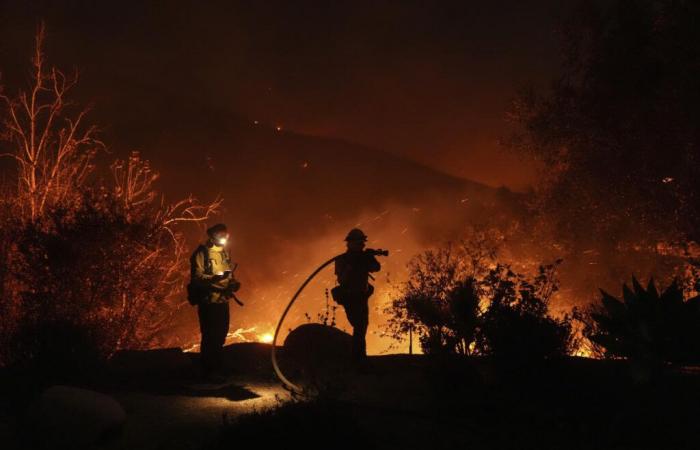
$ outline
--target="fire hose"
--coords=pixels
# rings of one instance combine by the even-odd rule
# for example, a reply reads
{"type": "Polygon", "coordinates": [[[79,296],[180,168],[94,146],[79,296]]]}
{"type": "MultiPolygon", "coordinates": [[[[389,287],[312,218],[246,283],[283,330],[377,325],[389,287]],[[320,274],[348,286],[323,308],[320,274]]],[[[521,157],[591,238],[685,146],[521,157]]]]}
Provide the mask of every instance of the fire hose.
{"type": "MultiPolygon", "coordinates": [[[[311,280],[322,270],[333,262],[343,254],[333,257],[319,266],[302,284],[295,293],[282,314],[276,328],[272,342],[271,357],[273,367],[277,376],[284,385],[293,393],[299,394],[303,393],[303,389],[291,382],[283,373],[279,366],[276,355],[276,344],[279,333],[285,318],[291,308],[298,297],[311,280]]],[[[388,251],[384,250],[371,250],[367,249],[375,255],[388,256],[388,251]]]]}
{"type": "Polygon", "coordinates": [[[299,394],[303,392],[301,388],[290,381],[282,372],[278,364],[276,354],[276,344],[278,335],[285,318],[295,301],[306,286],[319,272],[332,263],[341,255],[337,255],[327,261],[317,268],[302,284],[293,296],[284,311],[277,325],[272,342],[271,359],[274,370],[277,376],[284,385],[293,393],[299,394]]]}

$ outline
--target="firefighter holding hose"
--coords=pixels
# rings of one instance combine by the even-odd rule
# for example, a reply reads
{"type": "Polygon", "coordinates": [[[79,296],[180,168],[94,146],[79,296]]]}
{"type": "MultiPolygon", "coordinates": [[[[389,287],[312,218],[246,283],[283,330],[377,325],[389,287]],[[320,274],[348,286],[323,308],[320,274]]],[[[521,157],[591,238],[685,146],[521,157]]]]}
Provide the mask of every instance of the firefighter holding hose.
{"type": "Polygon", "coordinates": [[[362,367],[366,361],[366,336],[369,318],[368,300],[375,290],[369,282],[370,273],[378,272],[381,267],[375,256],[380,255],[385,255],[389,253],[381,250],[365,249],[367,237],[361,229],[353,228],[348,234],[345,239],[347,247],[347,251],[335,259],[335,273],[339,284],[332,291],[333,299],[344,307],[348,320],[353,328],[353,339],[352,354],[355,363],[362,367]]]}
{"type": "Polygon", "coordinates": [[[388,256],[389,252],[385,250],[375,249],[365,249],[367,237],[362,230],[355,228],[350,231],[346,237],[347,251],[341,255],[335,256],[322,264],[304,281],[292,297],[281,316],[276,328],[271,348],[271,361],[276,374],[286,387],[296,393],[304,393],[305,389],[289,380],[282,371],[277,360],[276,341],[285,318],[296,300],[304,289],[318,273],[330,264],[334,264],[338,285],[331,290],[333,298],[336,302],[344,307],[348,320],[353,327],[352,348],[352,356],[357,368],[362,372],[366,367],[366,335],[369,319],[368,301],[374,290],[373,286],[369,283],[370,273],[379,271],[381,267],[375,256],[388,256]]]}

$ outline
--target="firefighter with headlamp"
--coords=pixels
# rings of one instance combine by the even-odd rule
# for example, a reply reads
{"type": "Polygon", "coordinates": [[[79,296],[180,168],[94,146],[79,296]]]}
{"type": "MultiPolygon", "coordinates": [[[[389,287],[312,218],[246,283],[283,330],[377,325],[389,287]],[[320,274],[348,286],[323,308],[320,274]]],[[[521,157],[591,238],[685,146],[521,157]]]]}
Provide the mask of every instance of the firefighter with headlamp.
{"type": "Polygon", "coordinates": [[[208,239],[195,250],[190,259],[191,267],[191,280],[188,286],[188,299],[190,303],[197,306],[201,335],[200,360],[204,376],[208,378],[223,378],[223,348],[229,328],[229,299],[234,298],[241,284],[234,278],[233,269],[229,255],[226,249],[230,237],[226,225],[218,223],[207,230],[208,239]]]}

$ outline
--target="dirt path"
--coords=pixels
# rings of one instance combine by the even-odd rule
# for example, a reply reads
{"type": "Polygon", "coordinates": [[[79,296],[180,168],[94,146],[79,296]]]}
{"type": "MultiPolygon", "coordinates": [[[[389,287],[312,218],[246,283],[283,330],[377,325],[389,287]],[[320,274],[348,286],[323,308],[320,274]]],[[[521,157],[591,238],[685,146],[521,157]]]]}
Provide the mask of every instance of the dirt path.
{"type": "Polygon", "coordinates": [[[277,384],[270,381],[231,379],[228,383],[216,386],[198,385],[190,385],[180,393],[166,394],[157,394],[142,392],[114,392],[114,397],[126,408],[128,420],[121,436],[99,448],[108,449],[140,450],[153,449],[183,450],[188,449],[199,449],[216,436],[218,429],[224,420],[229,420],[241,414],[274,406],[289,399],[289,394],[277,384]]]}

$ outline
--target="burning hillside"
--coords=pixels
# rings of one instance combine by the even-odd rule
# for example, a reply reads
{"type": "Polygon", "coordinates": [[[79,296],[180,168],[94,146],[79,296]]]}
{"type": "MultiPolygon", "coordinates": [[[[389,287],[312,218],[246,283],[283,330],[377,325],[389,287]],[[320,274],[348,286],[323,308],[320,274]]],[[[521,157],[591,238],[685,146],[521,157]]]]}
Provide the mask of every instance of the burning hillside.
{"type": "MultiPolygon", "coordinates": [[[[220,195],[224,198],[222,218],[232,229],[231,253],[240,266],[238,273],[244,286],[240,296],[246,298],[246,306],[233,311],[232,326],[246,328],[252,325],[268,330],[272,329],[282,309],[298,285],[317,265],[344,250],[343,236],[351,227],[360,226],[370,235],[369,247],[391,248],[392,256],[385,260],[374,300],[373,323],[378,323],[390,288],[403,280],[406,264],[411,257],[428,246],[459,237],[467,223],[489,222],[513,216],[520,206],[518,195],[449,176],[396,156],[343,141],[299,135],[243,120],[225,112],[191,104],[163,105],[155,98],[141,97],[143,103],[127,114],[107,113],[111,117],[124,117],[110,128],[116,153],[139,147],[162,174],[161,186],[168,197],[194,193],[199,199],[210,199],[220,195]]],[[[303,322],[307,313],[314,318],[324,305],[324,289],[333,285],[334,280],[330,269],[307,291],[293,312],[288,327],[303,322]]],[[[182,325],[176,332],[189,342],[197,335],[193,314],[188,310],[182,313],[182,325]]],[[[378,337],[370,347],[375,352],[387,349],[388,341],[380,346],[378,337]]],[[[193,245],[204,237],[193,233],[189,237],[193,245]]],[[[103,108],[121,108],[126,106],[114,103],[103,108]]],[[[339,313],[338,326],[347,326],[339,313]]],[[[380,330],[374,326],[370,332],[378,334],[380,330]]]]}

